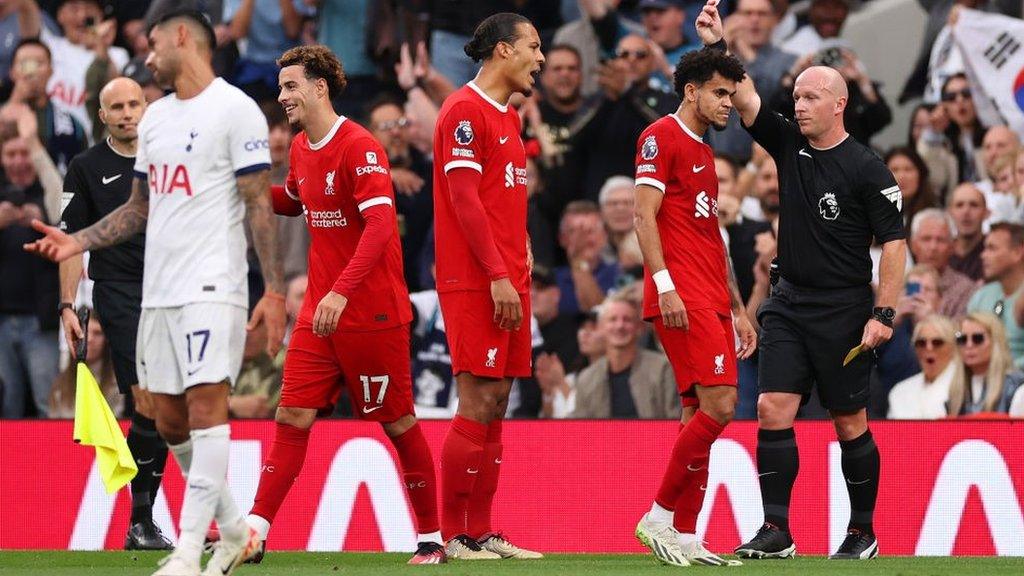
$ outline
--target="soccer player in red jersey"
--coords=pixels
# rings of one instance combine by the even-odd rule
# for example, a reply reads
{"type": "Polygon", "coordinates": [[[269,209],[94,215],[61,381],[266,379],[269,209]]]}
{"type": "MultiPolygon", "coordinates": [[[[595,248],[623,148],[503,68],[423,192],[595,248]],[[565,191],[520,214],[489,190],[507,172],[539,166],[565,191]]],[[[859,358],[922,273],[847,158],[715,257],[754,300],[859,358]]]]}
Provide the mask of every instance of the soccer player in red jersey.
{"type": "Polygon", "coordinates": [[[717,213],[718,188],[713,152],[701,139],[709,126],[724,128],[732,106],[731,97],[745,74],[740,62],[718,50],[706,49],[683,56],[674,73],[675,89],[682,101],[677,112],[653,122],[639,137],[636,161],[636,228],[645,263],[644,318],[652,321],[673,368],[683,404],[683,422],[654,504],[637,526],[636,535],[663,563],[684,566],[692,564],[731,565],[739,561],[723,559],[706,550],[695,534],[696,520],[702,506],[707,482],[710,447],[732,418],[737,400],[737,375],[734,327],[740,338],[739,358],[749,358],[756,346],[756,334],[746,314],[719,229],[717,213]]]}
{"type": "Polygon", "coordinates": [[[339,397],[342,383],[347,386],[355,413],[364,420],[380,422],[397,451],[419,530],[419,547],[410,564],[446,562],[438,525],[435,475],[432,454],[414,415],[410,370],[410,337],[411,307],[403,276],[402,257],[388,163],[385,151],[366,129],[335,113],[330,100],[344,89],[345,79],[340,61],[324,46],[306,46],[290,49],[279,60],[280,101],[291,123],[303,128],[292,143],[290,169],[285,187],[272,190],[275,212],[292,215],[304,214],[311,237],[307,293],[292,333],[284,368],[283,389],[277,414],[275,440],[263,467],[249,522],[265,540],[273,519],[302,466],[312,425],[318,412],[329,411],[339,397]]]}
{"type": "Polygon", "coordinates": [[[464,51],[475,61],[483,61],[478,77],[449,96],[439,112],[434,139],[434,198],[436,253],[436,282],[459,394],[458,411],[445,438],[441,455],[442,491],[442,529],[449,557],[467,559],[538,558],[542,555],[519,548],[491,530],[491,505],[497,488],[502,452],[502,423],[513,378],[531,375],[530,271],[527,229],[526,159],[519,116],[507,103],[514,92],[529,95],[543,60],[538,33],[528,19],[512,13],[498,13],[481,21],[464,51]]]}

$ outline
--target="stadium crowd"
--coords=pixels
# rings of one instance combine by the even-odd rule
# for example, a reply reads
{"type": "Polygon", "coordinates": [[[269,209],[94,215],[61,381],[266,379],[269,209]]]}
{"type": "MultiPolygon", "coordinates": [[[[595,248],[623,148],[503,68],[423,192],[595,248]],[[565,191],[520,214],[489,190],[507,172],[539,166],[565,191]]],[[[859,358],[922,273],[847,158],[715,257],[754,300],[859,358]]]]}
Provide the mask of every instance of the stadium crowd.
{"type": "MultiPolygon", "coordinates": [[[[476,74],[462,49],[479,20],[495,12],[514,11],[529,17],[540,32],[547,61],[533,97],[513,102],[522,117],[528,154],[529,228],[535,262],[532,291],[535,376],[516,382],[509,415],[525,418],[678,418],[681,409],[670,365],[640,312],[642,257],[634,229],[634,162],[637,137],[650,123],[678,108],[669,80],[680,55],[700,47],[692,26],[702,2],[679,0],[195,0],[216,26],[216,72],[260,102],[269,126],[273,184],[285,183],[293,132],[277,99],[279,54],[299,44],[323,43],[341,58],[349,85],[334,107],[367,127],[385,148],[390,162],[412,310],[414,396],[419,417],[450,417],[457,399],[433,274],[432,136],[443,98],[476,74]]],[[[1021,3],[979,0],[918,0],[929,15],[920,54],[899,103],[920,99],[899,145],[878,151],[899,183],[912,258],[892,340],[878,350],[869,415],[876,418],[930,419],[991,413],[1024,417],[1024,205],[1024,136],[1003,125],[982,125],[961,60],[950,55],[948,15],[954,4],[1020,18],[1021,3]]],[[[74,367],[61,332],[57,266],[21,250],[38,236],[29,221],[60,222],[62,178],[72,157],[106,136],[98,115],[98,89],[118,74],[137,80],[150,102],[164,95],[145,66],[147,22],[173,2],[165,0],[0,0],[0,332],[1,417],[71,417],[74,412],[74,367]]],[[[766,106],[791,116],[793,79],[812,63],[834,67],[846,79],[850,95],[844,118],[850,135],[867,144],[892,121],[893,113],[870,72],[842,36],[844,21],[861,3],[847,0],[731,0],[722,4],[728,47],[744,64],[766,106]]],[[[753,313],[769,294],[780,198],[775,164],[732,115],[727,129],[709,133],[719,182],[718,219],[747,309],[753,313]]],[[[267,357],[263,330],[248,334],[243,365],[229,405],[237,418],[272,418],[280,393],[283,356],[267,357]]],[[[289,318],[294,320],[305,294],[308,235],[303,219],[279,217],[289,318]]],[[[119,395],[99,322],[92,322],[87,362],[119,415],[133,406],[119,395]]],[[[738,419],[757,417],[757,356],[741,362],[738,419]]],[[[254,250],[250,249],[250,304],[255,304],[264,290],[254,250]]],[[[77,305],[91,306],[89,282],[82,282],[77,305]]],[[[812,397],[801,417],[826,416],[812,397]]],[[[342,400],[335,415],[351,415],[342,400]]]]}

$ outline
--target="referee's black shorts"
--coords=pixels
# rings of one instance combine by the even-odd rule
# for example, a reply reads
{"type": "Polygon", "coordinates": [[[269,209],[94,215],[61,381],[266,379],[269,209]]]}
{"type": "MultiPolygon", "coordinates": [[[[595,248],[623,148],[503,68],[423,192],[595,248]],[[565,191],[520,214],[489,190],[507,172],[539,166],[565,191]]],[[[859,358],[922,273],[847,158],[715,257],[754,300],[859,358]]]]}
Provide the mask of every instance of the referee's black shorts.
{"type": "Polygon", "coordinates": [[[757,311],[760,324],[758,388],[760,392],[783,392],[803,395],[804,403],[816,384],[821,405],[828,410],[853,411],[866,407],[869,399],[869,382],[873,354],[866,350],[844,368],[843,361],[849,351],[860,344],[865,324],[871,317],[875,298],[870,286],[839,289],[815,289],[798,287],[781,278],[769,297],[757,311]]]}
{"type": "Polygon", "coordinates": [[[122,394],[128,394],[132,385],[139,384],[136,369],[136,342],[142,302],[142,286],[140,282],[96,281],[93,290],[93,303],[109,347],[119,390],[122,394]]]}

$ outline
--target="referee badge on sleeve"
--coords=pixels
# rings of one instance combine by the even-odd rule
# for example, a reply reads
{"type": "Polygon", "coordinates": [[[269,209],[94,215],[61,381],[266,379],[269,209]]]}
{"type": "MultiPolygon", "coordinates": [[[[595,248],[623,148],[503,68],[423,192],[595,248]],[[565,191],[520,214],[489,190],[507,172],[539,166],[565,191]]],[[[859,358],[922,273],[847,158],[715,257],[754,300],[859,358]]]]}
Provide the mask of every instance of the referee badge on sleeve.
{"type": "Polygon", "coordinates": [[[898,185],[895,185],[882,190],[879,192],[897,207],[897,210],[902,211],[902,194],[898,185]]]}

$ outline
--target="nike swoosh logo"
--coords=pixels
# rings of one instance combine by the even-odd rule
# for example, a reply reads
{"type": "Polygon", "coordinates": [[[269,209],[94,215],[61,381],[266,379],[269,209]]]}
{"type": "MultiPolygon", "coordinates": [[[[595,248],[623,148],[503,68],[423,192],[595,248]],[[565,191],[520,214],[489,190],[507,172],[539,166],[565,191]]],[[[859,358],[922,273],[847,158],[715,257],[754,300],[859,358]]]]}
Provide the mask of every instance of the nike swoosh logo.
{"type": "Polygon", "coordinates": [[[300,185],[304,182],[306,178],[305,177],[298,180],[298,184],[300,185]]]}
{"type": "Polygon", "coordinates": [[[468,469],[465,471],[469,474],[474,474],[478,473],[478,470],[476,469],[468,469]]]}
{"type": "Polygon", "coordinates": [[[706,485],[702,485],[700,488],[701,491],[706,491],[707,488],[706,485]]]}
{"type": "Polygon", "coordinates": [[[153,462],[155,458],[151,458],[147,460],[137,460],[137,464],[140,465],[147,465],[153,462]]]}
{"type": "Polygon", "coordinates": [[[758,477],[762,477],[767,475],[776,474],[779,472],[775,471],[769,471],[771,472],[767,472],[758,474],[758,477]]]}
{"type": "Polygon", "coordinates": [[[801,155],[805,156],[809,158],[813,158],[810,154],[806,152],[804,148],[801,148],[798,153],[800,155],[801,155]]]}
{"type": "Polygon", "coordinates": [[[122,176],[122,174],[118,174],[110,177],[102,177],[101,179],[103,184],[106,185],[118,179],[122,176]]]}
{"type": "Polygon", "coordinates": [[[202,368],[198,368],[195,370],[191,370],[187,371],[187,376],[191,376],[198,372],[202,368]]]}
{"type": "Polygon", "coordinates": [[[702,470],[703,468],[704,467],[700,467],[694,468],[690,466],[692,465],[687,465],[687,469],[692,472],[696,472],[702,470]]]}
{"type": "Polygon", "coordinates": [[[702,165],[698,167],[699,166],[694,165],[692,168],[693,173],[698,173],[702,171],[706,166],[707,165],[702,165]]]}
{"type": "Polygon", "coordinates": [[[866,483],[870,481],[871,479],[869,478],[864,480],[855,482],[848,479],[846,479],[846,482],[851,485],[861,485],[866,483]]]}
{"type": "Polygon", "coordinates": [[[503,144],[507,142],[509,138],[508,136],[504,137],[499,138],[499,144],[503,144]]]}
{"type": "Polygon", "coordinates": [[[494,463],[497,464],[501,464],[502,462],[502,460],[500,459],[495,459],[494,463]]]}
{"type": "Polygon", "coordinates": [[[364,414],[368,414],[377,410],[383,408],[383,406],[376,406],[371,408],[369,407],[364,406],[362,410],[364,414]]]}

